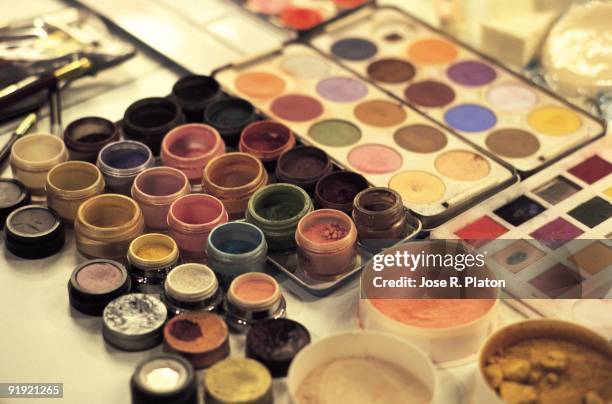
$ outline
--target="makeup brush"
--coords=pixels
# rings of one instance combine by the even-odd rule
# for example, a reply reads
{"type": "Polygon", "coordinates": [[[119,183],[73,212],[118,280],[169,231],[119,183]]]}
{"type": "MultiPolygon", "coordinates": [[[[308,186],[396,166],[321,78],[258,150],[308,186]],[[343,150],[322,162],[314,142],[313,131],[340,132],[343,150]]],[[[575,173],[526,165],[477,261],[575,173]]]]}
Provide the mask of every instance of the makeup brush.
{"type": "Polygon", "coordinates": [[[26,134],[36,121],[37,117],[36,113],[30,113],[18,126],[13,133],[10,138],[2,148],[0,151],[0,165],[3,165],[5,161],[10,154],[11,149],[14,143],[20,138],[26,134]]]}

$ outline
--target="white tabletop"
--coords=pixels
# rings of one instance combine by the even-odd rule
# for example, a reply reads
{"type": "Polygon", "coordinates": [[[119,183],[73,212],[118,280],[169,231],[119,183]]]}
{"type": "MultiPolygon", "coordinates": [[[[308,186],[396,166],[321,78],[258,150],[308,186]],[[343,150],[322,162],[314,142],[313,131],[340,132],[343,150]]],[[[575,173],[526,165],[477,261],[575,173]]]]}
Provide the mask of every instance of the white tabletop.
{"type": "MultiPolygon", "coordinates": [[[[0,382],[64,382],[64,403],[119,404],[130,402],[129,379],[138,362],[162,351],[161,347],[142,352],[130,353],[117,350],[105,344],[101,336],[101,319],[83,315],[71,309],[68,302],[67,281],[76,264],[84,259],[75,250],[73,233],[69,229],[66,246],[60,253],[44,260],[29,261],[16,258],[4,249],[4,236],[0,239],[0,292],[2,325],[0,329],[0,382]]],[[[63,94],[63,119],[64,125],[77,118],[89,115],[98,115],[113,120],[119,119],[128,105],[137,99],[168,94],[178,75],[176,70],[141,52],[133,59],[114,69],[80,81],[63,94]]],[[[288,280],[281,280],[288,307],[288,316],[302,323],[309,329],[314,340],[338,331],[356,328],[356,319],[358,296],[358,281],[353,282],[325,298],[315,298],[306,294],[294,294],[288,280]]],[[[440,371],[444,403],[460,403],[468,401],[467,396],[474,365],[468,365],[440,371]]],[[[55,0],[29,0],[25,2],[11,2],[11,7],[3,7],[3,18],[9,20],[60,9],[67,6],[55,0]]],[[[411,12],[424,11],[424,17],[432,21],[431,10],[423,0],[401,1],[395,3],[412,5],[411,12]]],[[[288,403],[284,382],[278,379],[275,383],[275,403],[288,403]]],[[[244,356],[244,338],[234,336],[231,341],[232,355],[244,356]]],[[[502,322],[507,323],[522,317],[502,304],[502,322]]],[[[48,131],[48,120],[43,117],[35,130],[41,132],[48,131]]],[[[29,399],[0,399],[0,403],[39,402],[29,399]]],[[[0,144],[7,139],[6,134],[16,123],[3,126],[0,144]]],[[[236,52],[235,45],[221,42],[219,46],[227,46],[230,52],[236,52]]],[[[10,169],[6,168],[1,172],[3,177],[11,176],[10,169]]]]}

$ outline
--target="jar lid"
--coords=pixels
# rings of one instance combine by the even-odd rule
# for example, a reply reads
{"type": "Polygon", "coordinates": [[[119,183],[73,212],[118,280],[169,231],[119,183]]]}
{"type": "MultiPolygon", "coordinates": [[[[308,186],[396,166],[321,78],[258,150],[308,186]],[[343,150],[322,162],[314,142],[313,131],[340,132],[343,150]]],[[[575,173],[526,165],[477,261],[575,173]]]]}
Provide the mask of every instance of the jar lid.
{"type": "Polygon", "coordinates": [[[198,404],[197,384],[194,370],[190,363],[184,359],[176,355],[168,354],[162,354],[145,360],[137,366],[132,376],[130,383],[132,402],[134,404],[169,403],[198,404]]]}
{"type": "Polygon", "coordinates": [[[46,207],[34,205],[27,205],[17,209],[8,215],[5,226],[6,244],[8,250],[17,256],[28,259],[36,259],[48,257],[56,253],[63,247],[65,240],[65,236],[64,227],[58,214],[53,210],[46,207]]]}
{"type": "Polygon", "coordinates": [[[153,295],[138,293],[133,293],[118,297],[107,305],[103,312],[103,337],[110,344],[117,348],[129,351],[148,349],[161,343],[163,327],[167,319],[167,309],[161,300],[153,295]]]}
{"type": "Polygon", "coordinates": [[[24,184],[17,180],[6,178],[0,178],[0,230],[4,227],[6,219],[10,213],[17,209],[30,203],[31,197],[24,184]]]}
{"type": "Polygon", "coordinates": [[[100,259],[86,261],[75,268],[68,283],[69,299],[71,306],[77,310],[85,314],[97,316],[101,315],[106,305],[117,297],[129,292],[131,285],[131,280],[124,266],[117,262],[110,260],[100,259]]]}
{"type": "Polygon", "coordinates": [[[206,401],[214,403],[237,403],[270,404],[273,402],[272,391],[272,381],[270,373],[263,365],[252,359],[240,358],[231,358],[222,361],[211,367],[204,375],[204,383],[206,394],[206,401]]]}

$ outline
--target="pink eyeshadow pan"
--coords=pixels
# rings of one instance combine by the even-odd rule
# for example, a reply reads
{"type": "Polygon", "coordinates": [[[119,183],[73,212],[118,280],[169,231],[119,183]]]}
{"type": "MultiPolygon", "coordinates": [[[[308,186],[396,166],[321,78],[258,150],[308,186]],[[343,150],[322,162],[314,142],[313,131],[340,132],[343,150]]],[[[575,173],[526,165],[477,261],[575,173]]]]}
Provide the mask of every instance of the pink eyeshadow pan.
{"type": "Polygon", "coordinates": [[[383,145],[373,144],[367,144],[358,146],[351,150],[348,156],[348,161],[351,166],[358,171],[365,173],[376,174],[382,174],[396,171],[402,166],[403,162],[401,155],[393,149],[383,145]]]}
{"type": "Polygon", "coordinates": [[[121,271],[114,265],[107,263],[95,263],[86,266],[81,269],[76,276],[77,284],[83,289],[91,293],[102,293],[118,288],[123,282],[123,276],[121,271]]]}

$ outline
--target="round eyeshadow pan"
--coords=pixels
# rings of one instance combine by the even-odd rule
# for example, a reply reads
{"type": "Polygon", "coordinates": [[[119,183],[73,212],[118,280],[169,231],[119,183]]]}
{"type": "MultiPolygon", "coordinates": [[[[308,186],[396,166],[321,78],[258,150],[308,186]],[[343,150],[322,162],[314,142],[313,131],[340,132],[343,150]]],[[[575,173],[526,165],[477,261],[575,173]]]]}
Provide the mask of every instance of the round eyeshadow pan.
{"type": "Polygon", "coordinates": [[[431,126],[422,124],[414,124],[399,129],[394,135],[395,142],[403,149],[418,153],[431,153],[443,149],[447,143],[446,135],[441,131],[431,126]]]}
{"type": "Polygon", "coordinates": [[[336,57],[347,60],[356,61],[366,60],[374,56],[378,51],[377,46],[372,42],[366,39],[358,38],[347,38],[338,41],[331,46],[331,51],[336,57]]]}
{"type": "Polygon", "coordinates": [[[488,65],[479,61],[462,61],[450,66],[447,71],[447,74],[450,79],[456,83],[466,86],[480,86],[493,82],[497,76],[496,71],[488,65]]]}
{"type": "Polygon", "coordinates": [[[446,106],[452,102],[455,98],[455,93],[453,89],[444,83],[432,80],[428,80],[424,81],[418,82],[412,84],[407,87],[404,93],[405,97],[408,101],[420,106],[434,108],[446,106]]]}
{"type": "Polygon", "coordinates": [[[237,77],[235,81],[235,85],[238,90],[250,96],[257,98],[267,98],[275,96],[283,92],[285,88],[285,81],[277,75],[265,72],[247,72],[237,77]]]}
{"type": "Polygon", "coordinates": [[[331,101],[344,103],[357,101],[366,96],[368,91],[366,85],[360,80],[347,77],[332,77],[321,80],[315,88],[320,96],[331,101]]]}
{"type": "Polygon", "coordinates": [[[94,262],[81,268],[76,275],[76,281],[81,288],[92,293],[102,293],[116,288],[122,284],[125,280],[122,271],[116,266],[107,262],[94,262]]]}
{"type": "Polygon", "coordinates": [[[531,108],[537,103],[538,99],[536,93],[530,89],[522,85],[513,83],[503,83],[492,87],[488,92],[486,96],[488,102],[500,111],[509,112],[518,112],[527,110],[531,108]]]}
{"type": "Polygon", "coordinates": [[[289,121],[302,122],[311,120],[316,118],[323,113],[323,107],[321,103],[313,97],[296,94],[288,94],[280,97],[274,100],[271,105],[271,111],[278,117],[289,121]]]}
{"type": "Polygon", "coordinates": [[[425,38],[412,43],[408,48],[408,57],[413,61],[419,64],[441,64],[448,63],[456,59],[458,55],[458,50],[451,42],[436,38],[425,38]]]}
{"type": "Polygon", "coordinates": [[[315,141],[323,145],[333,147],[346,147],[358,142],[362,136],[361,131],[357,126],[350,122],[342,120],[337,120],[327,120],[318,122],[311,126],[308,133],[315,141]]]}
{"type": "Polygon", "coordinates": [[[414,171],[412,170],[399,173],[392,177],[389,183],[389,187],[400,194],[404,202],[416,204],[429,204],[439,201],[444,195],[446,187],[443,181],[437,176],[428,172],[422,171],[414,171]]]}
{"type": "Polygon", "coordinates": [[[398,125],[405,121],[407,115],[403,107],[390,101],[380,100],[369,100],[357,105],[354,110],[354,114],[358,120],[366,124],[376,127],[390,127],[398,125]]]}
{"type": "Polygon", "coordinates": [[[532,112],[530,112],[527,118],[528,124],[537,131],[547,135],[556,136],[564,136],[572,133],[579,129],[582,123],[580,117],[573,111],[563,107],[557,106],[545,106],[534,109],[532,112]]]}
{"type": "Polygon", "coordinates": [[[486,137],[486,144],[489,150],[498,155],[509,158],[524,158],[532,155],[538,151],[540,147],[540,143],[536,136],[524,130],[511,128],[495,130],[486,137]]]}
{"type": "Polygon", "coordinates": [[[461,181],[476,181],[488,176],[491,169],[489,162],[481,155],[465,150],[450,150],[439,155],[435,161],[435,167],[440,173],[450,178],[461,181]]]}
{"type": "Polygon", "coordinates": [[[280,62],[279,67],[286,74],[299,79],[311,79],[326,76],[330,70],[330,66],[328,62],[320,57],[312,55],[295,55],[287,57],[280,62]]]}
{"type": "Polygon", "coordinates": [[[376,144],[365,144],[354,148],[350,151],[347,158],[350,165],[358,171],[371,174],[383,174],[396,171],[402,166],[403,162],[401,155],[396,151],[388,146],[376,144]]]}
{"type": "Polygon", "coordinates": [[[324,19],[320,12],[312,8],[300,7],[289,7],[282,11],[279,16],[284,26],[288,28],[300,31],[311,29],[324,21],[324,19]]]}
{"type": "Polygon", "coordinates": [[[367,68],[367,75],[373,80],[387,84],[396,84],[410,81],[415,75],[415,68],[410,62],[398,59],[388,58],[386,59],[381,59],[371,63],[367,68]]]}
{"type": "Polygon", "coordinates": [[[496,125],[497,119],[494,113],[486,107],[474,104],[464,104],[453,107],[446,112],[444,116],[445,122],[455,129],[466,132],[481,132],[489,129],[496,125]]]}

